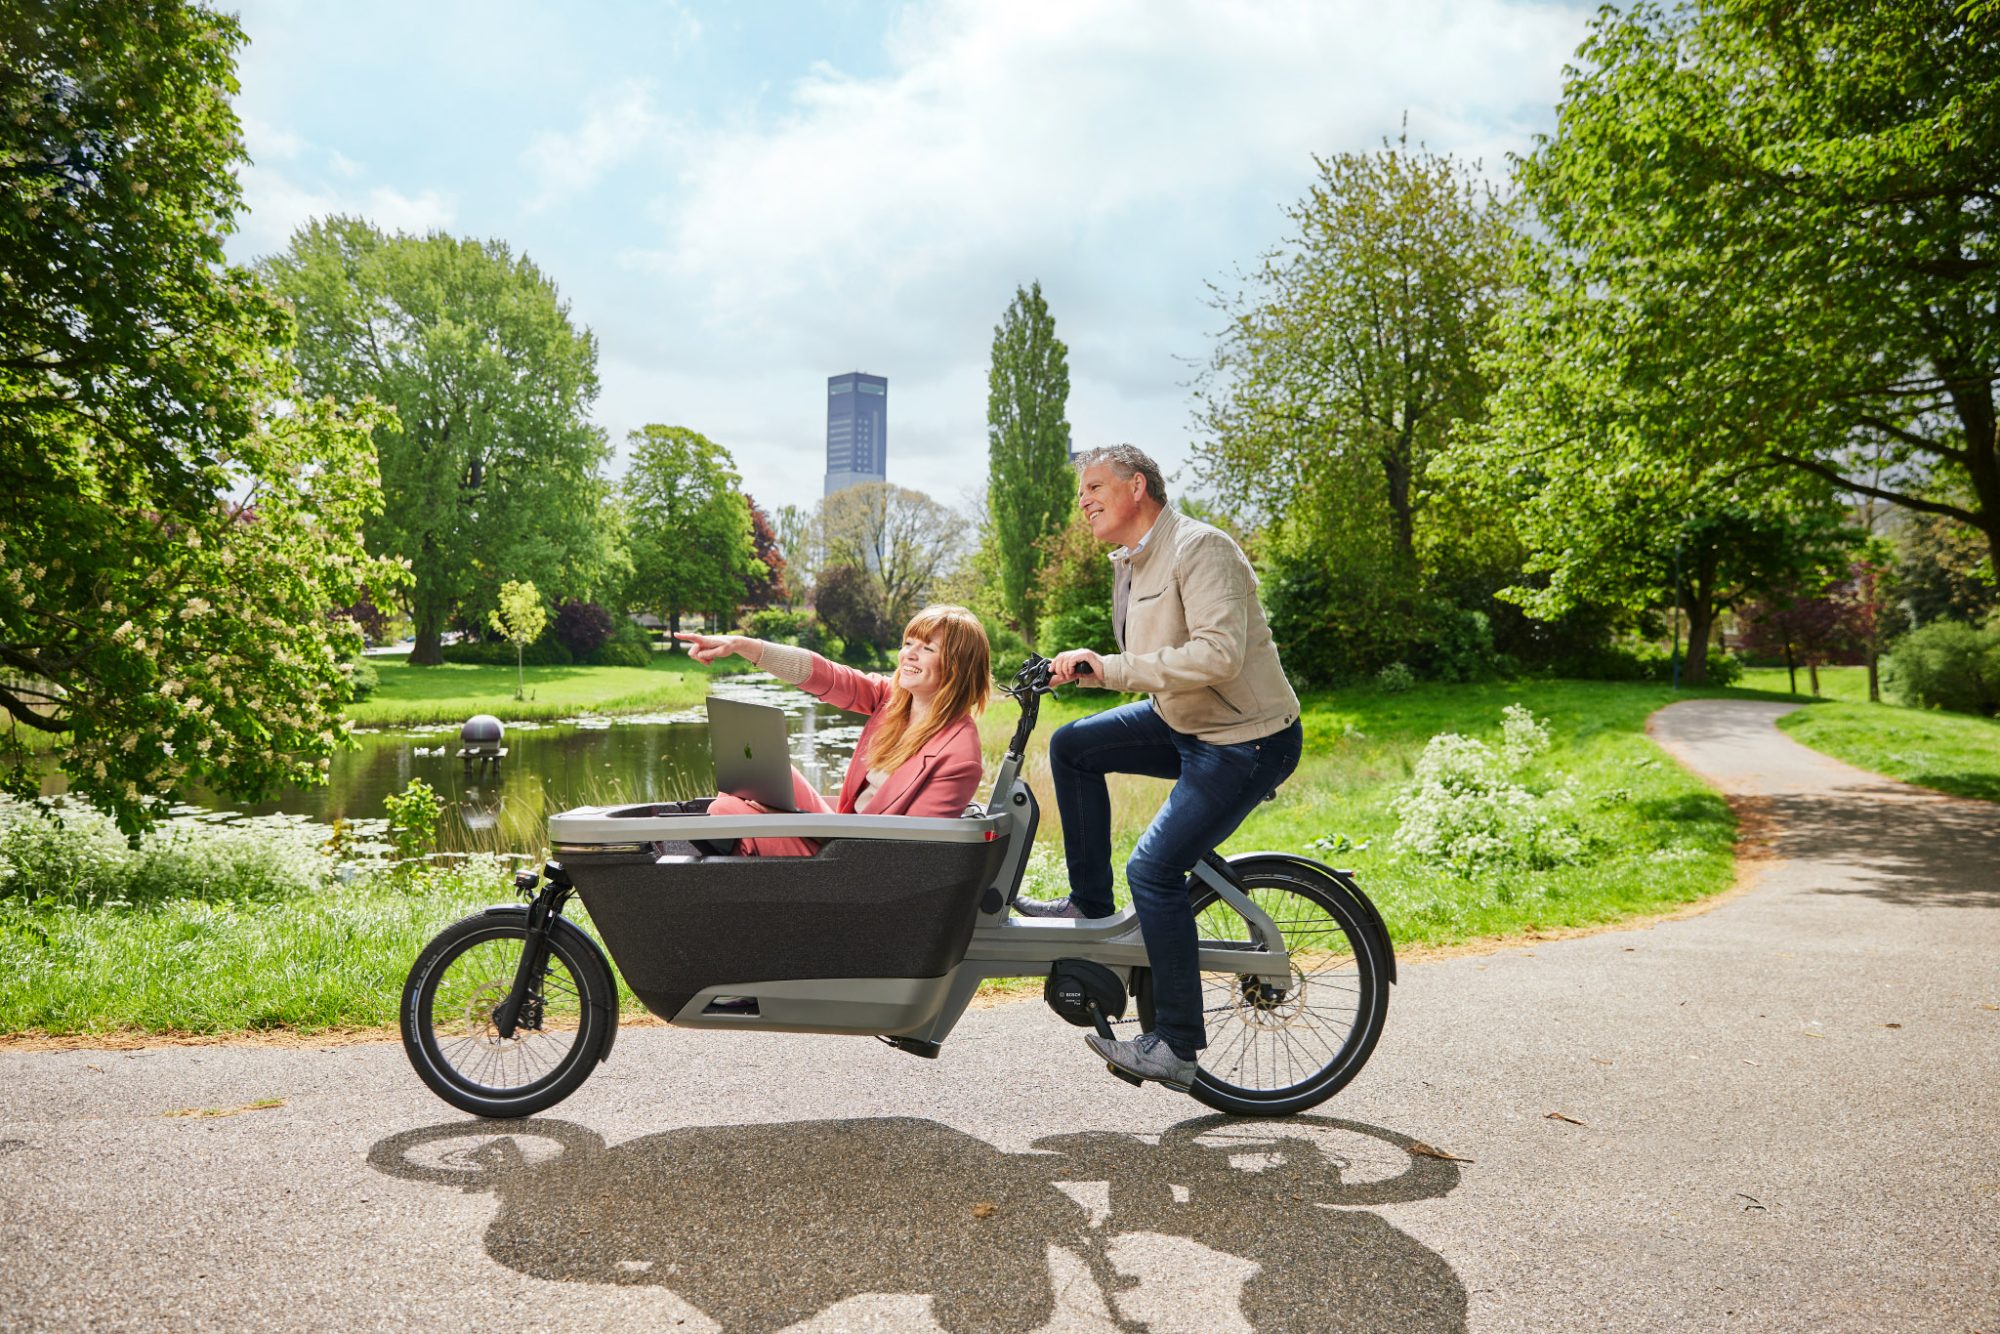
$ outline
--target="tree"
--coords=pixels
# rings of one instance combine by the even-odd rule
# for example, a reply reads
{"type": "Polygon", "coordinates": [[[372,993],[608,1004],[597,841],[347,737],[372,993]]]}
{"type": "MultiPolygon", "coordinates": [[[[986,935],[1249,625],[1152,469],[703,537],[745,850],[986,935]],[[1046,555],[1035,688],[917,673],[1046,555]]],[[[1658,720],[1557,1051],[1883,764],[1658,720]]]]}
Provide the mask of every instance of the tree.
{"type": "Polygon", "coordinates": [[[775,516],[774,531],[777,548],[786,563],[787,576],[784,583],[784,597],[788,611],[795,609],[799,599],[814,586],[821,563],[821,557],[817,518],[814,511],[788,504],[779,508],[775,516]]]}
{"type": "Polygon", "coordinates": [[[724,448],[689,428],[651,424],[628,434],[631,458],[623,493],[630,517],[633,575],[628,604],[653,609],[677,633],[683,612],[733,608],[742,594],[744,579],[756,558],[749,508],[731,457],[724,448]]]}
{"type": "Polygon", "coordinates": [[[742,596],[738,599],[740,605],[761,608],[770,606],[782,600],[788,600],[785,557],[781,553],[776,535],[769,517],[746,492],[744,498],[752,526],[754,560],[744,576],[742,596]]]}
{"type": "Polygon", "coordinates": [[[1113,569],[1104,545],[1092,534],[1080,511],[1072,510],[1068,522],[1041,540],[1042,574],[1031,594],[1039,626],[1045,631],[1050,649],[1089,648],[1106,654],[1117,651],[1113,626],[1113,569]]]}
{"type": "Polygon", "coordinates": [[[28,799],[40,791],[22,729],[48,734],[69,788],[136,834],[196,780],[240,801],[320,779],[339,740],[348,666],[361,637],[338,609],[390,595],[395,570],[362,550],[359,525],[378,498],[369,414],[295,398],[281,351],[290,327],[281,306],[244,271],[223,265],[221,243],[240,203],[238,124],[229,103],[240,30],[234,20],[194,4],[112,2],[15,5],[0,13],[0,332],[0,708],[8,724],[0,745],[6,790],[28,799]]]}
{"type": "Polygon", "coordinates": [[[524,697],[524,671],[522,659],[525,646],[539,638],[548,623],[548,613],[533,582],[508,581],[501,586],[497,608],[490,615],[491,627],[515,645],[517,650],[517,701],[524,697]]]}
{"type": "Polygon", "coordinates": [[[1952,0],[1895,0],[1860,6],[1817,0],[1781,9],[1744,0],[1705,0],[1669,10],[1653,4],[1601,10],[1570,74],[1555,129],[1520,166],[1517,177],[1548,243],[1549,278],[1523,311],[1523,323],[1542,326],[1538,356],[1512,361],[1510,372],[1561,383],[1581,401],[1616,396],[1638,442],[1701,467],[1774,462],[1860,494],[1968,525],[2000,557],[2000,438],[1994,388],[2000,376],[2000,281],[1994,164],[2000,155],[2000,31],[1990,6],[1966,7],[1952,0]]]}
{"type": "Polygon", "coordinates": [[[988,501],[994,525],[1002,604],[1031,645],[1035,639],[1037,610],[1030,594],[1043,563],[1042,539],[1059,530],[1075,503],[1075,480],[1070,464],[1070,428],[1065,416],[1069,382],[1066,345],[1055,335],[1055,325],[1037,280],[1028,290],[1018,289],[994,332],[989,373],[988,433],[989,451],[988,501]]]}
{"type": "Polygon", "coordinates": [[[879,587],[882,613],[896,629],[925,604],[964,548],[966,539],[963,518],[921,492],[884,483],[863,483],[843,489],[821,502],[819,528],[827,565],[847,565],[864,571],[879,587]]]}
{"type": "Polygon", "coordinates": [[[1198,469],[1225,500],[1327,529],[1381,536],[1394,560],[1414,572],[1422,515],[1433,489],[1425,472],[1460,423],[1480,418],[1489,382],[1480,358],[1506,285],[1514,236],[1507,207],[1466,168],[1404,140],[1376,151],[1315,159],[1319,176],[1306,198],[1286,211],[1298,234],[1263,259],[1250,292],[1215,301],[1229,319],[1198,388],[1197,415],[1209,434],[1194,450],[1198,469]]]}
{"type": "Polygon", "coordinates": [[[865,650],[885,648],[895,630],[884,613],[880,583],[863,567],[847,564],[833,564],[823,569],[817,588],[816,609],[822,621],[841,638],[849,657],[862,657],[865,650]]]}
{"type": "Polygon", "coordinates": [[[1550,447],[1538,457],[1546,470],[1516,490],[1516,525],[1528,548],[1524,581],[1506,592],[1536,615],[1551,620],[1582,606],[1617,607],[1632,615],[1660,607],[1674,607],[1687,617],[1687,682],[1698,685],[1706,682],[1706,654],[1719,616],[1731,609],[1807,582],[1818,587],[1844,565],[1855,535],[1845,525],[1845,514],[1825,482],[1771,471],[1749,479],[1727,473],[1690,479],[1643,472],[1653,455],[1641,448],[1620,449],[1614,439],[1591,446],[1550,447]]]}
{"type": "Polygon", "coordinates": [[[385,506],[367,533],[371,550],[408,561],[415,580],[409,596],[415,632],[411,663],[437,664],[442,630],[454,616],[481,625],[497,601],[500,570],[510,571],[567,596],[592,596],[612,578],[616,555],[597,516],[608,489],[599,472],[609,455],[602,433],[585,416],[597,392],[595,339],[573,325],[552,281],[501,242],[384,234],[361,219],[329,217],[301,228],[285,253],[264,262],[264,272],[295,309],[301,327],[297,357],[307,391],[349,400],[371,396],[395,408],[395,419],[377,432],[385,506]]]}

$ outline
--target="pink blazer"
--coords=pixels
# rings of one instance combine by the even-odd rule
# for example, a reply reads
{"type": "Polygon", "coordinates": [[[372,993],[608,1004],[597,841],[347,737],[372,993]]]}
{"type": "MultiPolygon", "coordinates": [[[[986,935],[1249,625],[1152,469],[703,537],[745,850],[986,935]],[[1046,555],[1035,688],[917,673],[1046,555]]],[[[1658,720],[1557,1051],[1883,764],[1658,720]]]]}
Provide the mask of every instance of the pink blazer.
{"type": "MultiPolygon", "coordinates": [[[[917,753],[890,774],[872,800],[868,814],[957,818],[975,798],[983,773],[978,729],[969,714],[941,730],[917,753]]],[[[811,673],[802,688],[839,709],[876,716],[892,696],[888,679],[837,664],[815,655],[811,673]]],[[[873,716],[862,732],[842,786],[837,812],[851,813],[870,766],[868,758],[880,718],[873,716]]]]}

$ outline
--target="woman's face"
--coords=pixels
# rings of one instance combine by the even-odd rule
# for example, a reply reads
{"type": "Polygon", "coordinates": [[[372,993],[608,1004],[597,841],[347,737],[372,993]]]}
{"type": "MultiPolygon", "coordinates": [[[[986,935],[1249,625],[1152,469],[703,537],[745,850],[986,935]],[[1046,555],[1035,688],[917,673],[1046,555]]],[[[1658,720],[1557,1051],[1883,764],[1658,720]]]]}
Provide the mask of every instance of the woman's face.
{"type": "Polygon", "coordinates": [[[906,634],[898,659],[897,682],[918,701],[928,704],[942,683],[942,644],[938,638],[923,638],[906,634]]]}

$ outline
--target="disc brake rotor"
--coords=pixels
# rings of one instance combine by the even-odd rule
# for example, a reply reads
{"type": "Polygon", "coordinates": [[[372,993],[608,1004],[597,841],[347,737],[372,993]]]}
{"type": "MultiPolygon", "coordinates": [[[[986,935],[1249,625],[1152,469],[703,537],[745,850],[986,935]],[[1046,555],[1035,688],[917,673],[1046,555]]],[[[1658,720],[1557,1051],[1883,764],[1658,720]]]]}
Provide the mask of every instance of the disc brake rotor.
{"type": "Polygon", "coordinates": [[[1292,986],[1281,991],[1267,987],[1262,979],[1248,975],[1240,977],[1234,1000],[1235,1015],[1239,1021],[1252,1027],[1270,1030],[1286,1029],[1306,1014],[1306,981],[1303,974],[1294,966],[1292,986]]]}

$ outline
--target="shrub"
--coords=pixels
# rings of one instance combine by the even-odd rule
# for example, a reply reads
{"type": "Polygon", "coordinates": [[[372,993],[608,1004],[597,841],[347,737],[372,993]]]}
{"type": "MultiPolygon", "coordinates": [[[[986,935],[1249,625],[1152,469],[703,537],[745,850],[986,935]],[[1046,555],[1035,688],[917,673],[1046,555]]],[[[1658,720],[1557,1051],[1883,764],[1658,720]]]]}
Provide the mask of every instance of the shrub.
{"type": "Polygon", "coordinates": [[[1380,670],[1376,675],[1376,686],[1385,693],[1393,694],[1406,692],[1416,686],[1417,678],[1406,664],[1399,662],[1392,662],[1380,670]]]}
{"type": "Polygon", "coordinates": [[[1100,606],[1080,606],[1052,614],[1043,620],[1038,629],[1038,640],[1046,655],[1074,648],[1088,648],[1107,655],[1118,652],[1113,630],[1111,606],[1108,601],[1100,606]]]}
{"type": "Polygon", "coordinates": [[[358,658],[353,661],[348,678],[351,701],[360,701],[368,699],[379,688],[380,680],[379,673],[373,664],[365,658],[358,658]]]}
{"type": "Polygon", "coordinates": [[[1893,644],[1885,660],[1885,676],[1891,691],[1908,704],[1987,716],[2000,715],[2000,620],[1981,628],[1957,621],[1936,620],[1906,634],[1893,644]]]}
{"type": "Polygon", "coordinates": [[[1504,665],[1496,652],[1490,618],[1482,611],[1459,607],[1447,601],[1433,600],[1418,607],[1413,617],[1414,639],[1409,649],[1417,674],[1428,679],[1450,682],[1470,682],[1489,678],[1499,673],[1504,665]]]}
{"type": "MultiPolygon", "coordinates": [[[[516,666],[516,650],[513,644],[504,640],[467,640],[441,648],[441,658],[445,663],[503,666],[516,666]]],[[[575,662],[570,652],[550,635],[546,635],[526,646],[520,654],[520,664],[536,666],[567,666],[575,662]]]]}
{"type": "Polygon", "coordinates": [[[586,661],[593,665],[647,668],[653,660],[651,637],[644,627],[626,617],[617,619],[610,635],[586,661]]]}
{"type": "Polygon", "coordinates": [[[593,602],[567,600],[557,606],[550,633],[577,661],[588,661],[599,648],[612,638],[614,631],[613,616],[602,606],[593,602]]]}
{"type": "Polygon", "coordinates": [[[816,652],[826,652],[826,629],[811,612],[804,610],[791,611],[775,608],[755,610],[744,619],[742,632],[753,637],[776,643],[792,644],[816,652]]]}
{"type": "Polygon", "coordinates": [[[389,834],[400,858],[409,859],[424,856],[435,848],[438,821],[444,806],[443,798],[421,778],[412,778],[402,793],[385,796],[384,805],[389,822],[389,834]]]}
{"type": "Polygon", "coordinates": [[[1414,769],[1412,781],[1391,803],[1400,822],[1393,838],[1394,847],[1468,876],[1486,866],[1507,865],[1540,868],[1576,860],[1583,852],[1583,841],[1574,817],[1575,791],[1567,781],[1536,792],[1520,780],[1525,768],[1550,747],[1546,726],[1518,703],[1503,710],[1502,741],[1498,750],[1475,738],[1447,732],[1431,738],[1414,769]]]}

